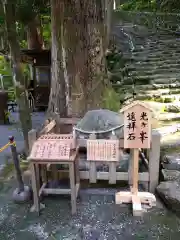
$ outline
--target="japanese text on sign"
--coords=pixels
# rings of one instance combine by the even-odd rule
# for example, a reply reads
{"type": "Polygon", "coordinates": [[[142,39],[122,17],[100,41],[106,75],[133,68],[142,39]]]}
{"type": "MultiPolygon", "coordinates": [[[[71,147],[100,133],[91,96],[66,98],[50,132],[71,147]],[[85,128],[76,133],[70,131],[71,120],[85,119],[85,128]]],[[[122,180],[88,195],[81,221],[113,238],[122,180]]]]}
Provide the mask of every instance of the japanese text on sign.
{"type": "Polygon", "coordinates": [[[124,124],[125,122],[124,129],[124,147],[127,148],[150,148],[151,128],[151,118],[150,111],[144,107],[140,105],[135,105],[124,112],[124,124]]]}

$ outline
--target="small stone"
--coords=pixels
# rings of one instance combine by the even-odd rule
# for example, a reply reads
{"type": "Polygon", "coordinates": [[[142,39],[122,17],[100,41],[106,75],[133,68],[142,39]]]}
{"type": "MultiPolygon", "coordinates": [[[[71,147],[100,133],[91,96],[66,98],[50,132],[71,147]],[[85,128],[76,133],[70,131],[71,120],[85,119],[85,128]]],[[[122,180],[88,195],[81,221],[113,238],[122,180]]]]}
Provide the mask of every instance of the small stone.
{"type": "Polygon", "coordinates": [[[156,189],[158,194],[163,201],[169,209],[170,209],[178,214],[180,214],[180,183],[176,181],[168,181],[166,182],[162,182],[156,189]]]}
{"type": "Polygon", "coordinates": [[[162,164],[164,169],[171,170],[175,170],[180,171],[180,155],[177,153],[172,154],[174,153],[171,154],[173,155],[166,155],[163,157],[162,164]]]}
{"type": "Polygon", "coordinates": [[[162,169],[162,173],[165,181],[180,181],[180,171],[174,170],[162,169]]]}

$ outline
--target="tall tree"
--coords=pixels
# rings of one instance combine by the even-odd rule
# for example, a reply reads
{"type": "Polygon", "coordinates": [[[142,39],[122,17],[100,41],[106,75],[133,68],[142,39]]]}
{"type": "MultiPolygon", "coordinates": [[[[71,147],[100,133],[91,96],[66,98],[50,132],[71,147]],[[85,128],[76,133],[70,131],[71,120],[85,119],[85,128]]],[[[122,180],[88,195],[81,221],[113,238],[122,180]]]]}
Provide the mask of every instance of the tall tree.
{"type": "Polygon", "coordinates": [[[65,1],[67,0],[51,0],[51,26],[52,36],[51,59],[51,90],[49,99],[48,114],[52,116],[55,112],[56,113],[62,117],[66,117],[68,112],[67,105],[68,104],[67,99],[68,94],[67,89],[68,91],[68,86],[66,68],[65,52],[64,33],[64,13],[65,1]]]}
{"type": "Polygon", "coordinates": [[[94,0],[67,0],[69,1],[61,0],[51,0],[52,14],[52,87],[49,102],[49,109],[52,109],[52,106],[56,106],[55,109],[59,109],[59,113],[64,106],[67,106],[69,102],[63,94],[66,94],[72,101],[72,105],[73,115],[76,114],[79,116],[83,115],[87,110],[101,107],[102,103],[106,77],[105,76],[106,72],[105,59],[105,46],[106,40],[104,40],[105,36],[105,6],[104,1],[94,0]],[[60,86],[56,87],[58,83],[60,86]],[[57,98],[58,94],[61,95],[57,98]],[[55,62],[53,60],[57,58],[55,62]]]}
{"type": "Polygon", "coordinates": [[[25,149],[27,153],[28,151],[28,132],[31,128],[31,117],[29,109],[27,94],[22,70],[21,65],[21,60],[20,47],[17,38],[16,26],[15,9],[15,2],[12,0],[6,0],[4,1],[2,0],[4,12],[6,28],[7,32],[8,42],[11,55],[11,59],[13,67],[13,76],[16,92],[16,96],[19,109],[19,116],[22,127],[25,143],[25,149]]]}
{"type": "Polygon", "coordinates": [[[41,18],[41,14],[45,14],[43,13],[49,14],[49,0],[16,0],[16,18],[24,25],[27,32],[27,38],[28,48],[31,49],[41,49],[43,45],[42,30],[41,18]]]}

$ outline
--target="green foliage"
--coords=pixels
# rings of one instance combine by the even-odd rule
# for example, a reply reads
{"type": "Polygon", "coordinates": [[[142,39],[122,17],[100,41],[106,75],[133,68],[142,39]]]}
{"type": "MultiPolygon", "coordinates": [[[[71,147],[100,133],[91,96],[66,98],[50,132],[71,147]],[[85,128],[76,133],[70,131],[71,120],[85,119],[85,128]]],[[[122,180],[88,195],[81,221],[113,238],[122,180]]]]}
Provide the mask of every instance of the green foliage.
{"type": "Polygon", "coordinates": [[[12,76],[12,71],[11,70],[10,63],[5,60],[4,56],[1,56],[0,54],[0,75],[5,75],[12,76]]]}
{"type": "Polygon", "coordinates": [[[130,10],[139,11],[153,11],[157,9],[157,7],[156,0],[130,0],[126,2],[125,3],[120,5],[119,7],[121,10],[132,11],[130,10]]]}
{"type": "Polygon", "coordinates": [[[42,22],[43,32],[43,38],[45,46],[45,47],[49,47],[50,43],[51,35],[51,20],[49,15],[41,15],[42,22]]]}
{"type": "Polygon", "coordinates": [[[104,91],[103,107],[112,111],[113,111],[117,112],[120,108],[120,99],[118,93],[115,92],[113,88],[106,88],[105,93],[104,91]]]}
{"type": "Polygon", "coordinates": [[[162,0],[161,5],[161,9],[166,12],[178,12],[179,14],[180,6],[180,1],[178,0],[162,0]]]}
{"type": "Polygon", "coordinates": [[[174,101],[174,99],[169,97],[165,97],[167,98],[164,98],[164,103],[170,103],[174,101]]]}
{"type": "Polygon", "coordinates": [[[156,10],[164,12],[179,12],[180,8],[180,1],[178,0],[141,0],[129,0],[119,6],[119,9],[127,11],[156,11],[156,10]]]}
{"type": "Polygon", "coordinates": [[[46,14],[50,12],[49,7],[49,0],[17,0],[16,7],[16,12],[17,20],[21,21],[22,23],[26,24],[32,20],[37,15],[41,13],[46,14]]]}

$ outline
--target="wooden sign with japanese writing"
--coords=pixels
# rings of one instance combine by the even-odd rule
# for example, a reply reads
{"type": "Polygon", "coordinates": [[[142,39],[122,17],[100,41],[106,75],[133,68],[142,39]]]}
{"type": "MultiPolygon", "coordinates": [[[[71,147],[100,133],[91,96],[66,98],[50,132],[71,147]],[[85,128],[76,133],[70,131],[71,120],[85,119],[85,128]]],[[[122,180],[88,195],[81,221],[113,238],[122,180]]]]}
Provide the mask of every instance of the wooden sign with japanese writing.
{"type": "Polygon", "coordinates": [[[29,159],[36,160],[68,160],[70,157],[70,143],[62,140],[55,140],[57,141],[51,140],[37,140],[34,144],[30,155],[29,158],[29,159]]]}
{"type": "Polygon", "coordinates": [[[106,139],[90,140],[88,138],[87,143],[87,160],[92,161],[119,161],[119,141],[117,140],[104,140],[106,139]]]}
{"type": "Polygon", "coordinates": [[[76,140],[73,134],[44,134],[46,135],[42,135],[37,139],[39,140],[54,141],[52,140],[57,141],[61,140],[61,142],[64,141],[67,143],[65,144],[69,144],[71,149],[73,149],[74,148],[76,144],[76,140]]]}
{"type": "Polygon", "coordinates": [[[151,111],[144,103],[137,101],[136,101],[121,110],[124,114],[124,148],[134,148],[132,149],[139,148],[150,148],[151,140],[151,111]]]}

